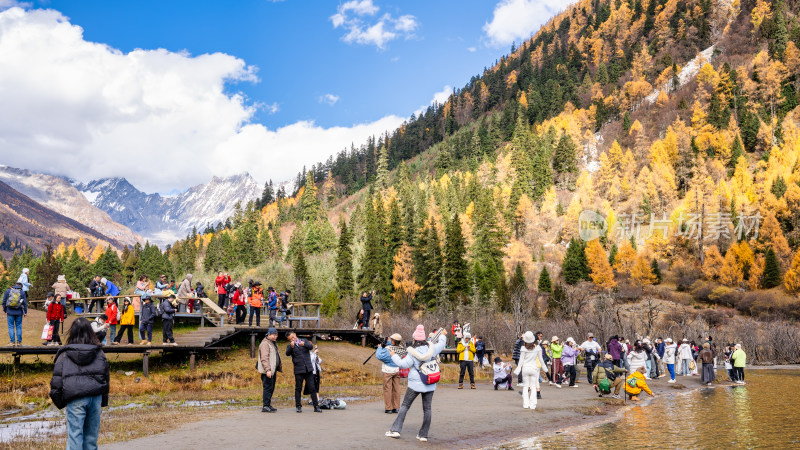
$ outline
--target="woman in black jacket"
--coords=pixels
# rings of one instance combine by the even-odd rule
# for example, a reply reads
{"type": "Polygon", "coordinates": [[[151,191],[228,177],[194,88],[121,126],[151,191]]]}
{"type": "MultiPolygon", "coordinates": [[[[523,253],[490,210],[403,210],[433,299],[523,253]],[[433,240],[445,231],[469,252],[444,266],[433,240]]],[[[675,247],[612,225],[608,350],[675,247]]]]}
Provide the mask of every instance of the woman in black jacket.
{"type": "Polygon", "coordinates": [[[97,338],[88,320],[84,318],[78,318],[72,324],[65,346],[56,354],[51,385],[50,397],[57,408],[61,409],[66,407],[68,443],[67,449],[96,449],[100,423],[101,408],[108,405],[110,375],[108,363],[97,338]]]}

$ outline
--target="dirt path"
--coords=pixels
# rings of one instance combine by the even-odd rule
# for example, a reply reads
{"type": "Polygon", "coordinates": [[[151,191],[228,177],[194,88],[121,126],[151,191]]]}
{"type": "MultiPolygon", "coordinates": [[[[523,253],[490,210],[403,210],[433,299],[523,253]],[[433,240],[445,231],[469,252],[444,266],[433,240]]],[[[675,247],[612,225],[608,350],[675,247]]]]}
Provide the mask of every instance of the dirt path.
{"type": "MultiPolygon", "coordinates": [[[[274,414],[261,413],[259,408],[236,411],[213,420],[194,422],[160,434],[102,447],[109,449],[153,448],[170,450],[221,447],[240,449],[265,448],[359,448],[376,447],[398,449],[421,443],[414,439],[422,421],[421,399],[419,397],[409,413],[400,439],[391,439],[384,436],[396,416],[384,414],[383,401],[350,405],[344,410],[325,411],[316,415],[309,406],[300,415],[292,408],[284,407],[274,414]]],[[[523,410],[521,396],[515,391],[494,391],[490,384],[479,384],[477,390],[457,390],[454,385],[440,385],[433,399],[433,419],[427,448],[478,448],[571,427],[615,419],[625,406],[599,399],[585,378],[578,388],[542,386],[543,398],[535,411],[523,410]]],[[[656,395],[670,391],[674,388],[663,378],[649,383],[656,395]]],[[[699,377],[678,377],[677,385],[684,384],[689,388],[699,387],[699,377]]]]}

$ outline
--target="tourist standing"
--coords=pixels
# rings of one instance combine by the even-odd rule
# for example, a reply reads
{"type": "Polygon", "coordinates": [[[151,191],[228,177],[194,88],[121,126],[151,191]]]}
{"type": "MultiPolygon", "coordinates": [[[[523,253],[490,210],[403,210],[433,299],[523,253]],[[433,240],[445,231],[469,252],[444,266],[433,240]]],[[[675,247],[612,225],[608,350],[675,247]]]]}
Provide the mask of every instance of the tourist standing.
{"type": "Polygon", "coordinates": [[[565,342],[566,344],[563,348],[561,357],[565,372],[564,376],[565,380],[569,377],[569,387],[578,387],[575,383],[577,378],[576,359],[580,352],[576,345],[576,343],[572,337],[568,337],[565,342]]]}
{"type": "Polygon", "coordinates": [[[109,326],[109,335],[103,343],[104,345],[108,345],[109,342],[114,342],[116,335],[116,330],[118,322],[118,309],[115,298],[108,297],[107,302],[105,313],[108,318],[106,322],[109,326]]]}
{"type": "Polygon", "coordinates": [[[408,386],[397,417],[389,430],[385,435],[392,438],[399,438],[407,413],[417,396],[422,396],[423,414],[423,422],[416,438],[423,442],[427,442],[432,418],[432,401],[437,383],[425,384],[421,375],[420,368],[421,364],[434,361],[445,347],[447,342],[446,333],[444,329],[436,342],[427,342],[424,326],[420,324],[416,328],[412,336],[413,342],[407,356],[401,359],[399,355],[390,350],[393,362],[401,369],[411,369],[408,378],[408,386]]]}
{"type": "Polygon", "coordinates": [[[152,303],[152,298],[148,296],[143,301],[140,312],[139,334],[141,341],[140,345],[151,345],[153,327],[157,312],[155,307],[152,303]]]}
{"type": "Polygon", "coordinates": [[[256,281],[253,284],[249,301],[250,309],[249,326],[253,326],[253,317],[256,316],[256,326],[260,328],[260,315],[264,297],[263,291],[261,287],[261,283],[256,281]]]}
{"type": "Polygon", "coordinates": [[[640,368],[645,367],[645,375],[647,372],[646,364],[647,358],[647,354],[645,349],[641,342],[637,340],[634,343],[633,350],[629,353],[628,358],[631,373],[636,372],[640,368]]]}
{"type": "Polygon", "coordinates": [[[169,289],[169,286],[168,281],[166,275],[162,274],[156,283],[155,288],[155,293],[160,294],[164,291],[169,289]]]}
{"type": "Polygon", "coordinates": [[[46,318],[52,328],[52,335],[49,345],[60,345],[62,344],[59,333],[59,327],[63,322],[66,317],[64,308],[61,302],[61,298],[60,294],[56,294],[52,302],[47,307],[46,318]]]}
{"type": "Polygon", "coordinates": [[[742,348],[742,344],[737,344],[734,346],[734,350],[731,356],[731,359],[733,367],[734,377],[734,381],[738,384],[745,384],[744,377],[744,369],[746,365],[746,354],[742,348]]]}
{"type": "Polygon", "coordinates": [[[453,347],[457,346],[458,343],[462,337],[461,332],[461,326],[458,320],[456,319],[451,326],[451,334],[453,338],[453,347]]]}
{"type": "Polygon", "coordinates": [[[485,348],[485,343],[482,336],[477,336],[475,343],[476,353],[476,357],[478,361],[478,368],[484,368],[485,348]]]}
{"type": "Polygon", "coordinates": [[[595,341],[593,333],[587,333],[587,340],[580,345],[580,349],[584,352],[585,358],[584,366],[587,370],[587,378],[589,383],[592,383],[592,374],[594,367],[599,361],[600,354],[602,349],[599,343],[595,341]]]}
{"type": "Polygon", "coordinates": [[[675,383],[675,366],[676,360],[677,346],[673,342],[672,338],[666,338],[665,343],[664,361],[667,367],[667,369],[670,375],[670,379],[667,383],[675,383]]]}
{"type": "Polygon", "coordinates": [[[8,332],[10,339],[10,346],[21,345],[22,337],[22,323],[23,317],[27,315],[27,299],[23,290],[23,285],[19,281],[5,291],[2,304],[3,310],[7,315],[8,332]]]}
{"type": "Polygon", "coordinates": [[[272,327],[276,325],[277,319],[278,302],[277,295],[273,287],[268,287],[267,302],[267,306],[269,317],[269,327],[272,327]]]}
{"type": "Polygon", "coordinates": [[[49,395],[56,407],[60,409],[66,407],[67,449],[97,449],[97,445],[102,407],[108,406],[108,400],[110,384],[110,374],[109,365],[89,322],[81,316],[74,321],[68,333],[67,344],[56,353],[52,379],[50,383],[51,389],[49,395]]]}
{"type": "Polygon", "coordinates": [[[297,337],[294,332],[290,332],[287,337],[289,340],[286,350],[286,355],[292,358],[294,367],[295,383],[295,396],[296,412],[302,413],[301,395],[303,390],[303,384],[310,385],[311,398],[314,408],[314,412],[322,412],[318,404],[318,395],[313,387],[314,381],[314,370],[313,363],[311,359],[311,353],[314,349],[313,345],[305,339],[297,337]]]}
{"type": "Polygon", "coordinates": [[[128,345],[133,345],[134,341],[133,334],[133,330],[135,323],[135,313],[134,308],[129,297],[125,297],[123,301],[123,306],[122,306],[120,322],[119,321],[120,329],[112,345],[119,345],[124,334],[127,334],[128,345]]]}
{"type": "Polygon", "coordinates": [[[60,296],[61,300],[62,306],[64,306],[66,312],[66,302],[68,293],[71,289],[66,280],[65,275],[58,275],[57,280],[51,287],[53,290],[54,294],[60,296]]]}
{"type": "MultiPolygon", "coordinates": [[[[522,334],[520,334],[513,347],[512,360],[514,361],[515,367],[519,365],[520,354],[521,352],[521,348],[524,343],[522,339],[522,334]]],[[[517,380],[518,386],[522,386],[522,376],[520,373],[517,380]]],[[[457,325],[457,320],[456,323],[457,325]]],[[[460,326],[459,329],[460,331],[460,326]]]]}
{"type": "Polygon", "coordinates": [[[552,336],[550,347],[552,359],[552,378],[558,388],[561,388],[562,380],[564,369],[562,361],[562,354],[564,346],[560,342],[558,336],[552,336]]]}
{"type": "Polygon", "coordinates": [[[162,300],[160,304],[162,323],[162,341],[164,345],[177,346],[173,334],[173,329],[175,309],[176,299],[176,295],[171,295],[166,299],[162,300]]]}
{"type": "Polygon", "coordinates": [[[271,326],[268,330],[263,340],[259,346],[259,357],[257,370],[261,373],[262,387],[262,412],[274,412],[278,410],[271,405],[271,400],[275,389],[277,372],[282,372],[282,367],[279,352],[276,344],[278,333],[276,329],[271,326]]]}
{"type": "Polygon", "coordinates": [[[244,295],[241,283],[237,282],[235,285],[235,290],[231,299],[231,303],[235,306],[235,323],[238,325],[243,324],[247,315],[245,304],[244,295]]]}
{"type": "Polygon", "coordinates": [[[652,347],[649,338],[646,338],[642,341],[641,346],[645,353],[645,366],[646,370],[645,375],[646,379],[650,379],[651,377],[652,363],[651,359],[652,351],[652,347]]]}
{"type": "Polygon", "coordinates": [[[383,395],[385,407],[385,413],[398,413],[400,406],[401,388],[401,379],[398,366],[393,362],[389,346],[400,347],[402,340],[401,334],[394,333],[384,342],[380,345],[376,351],[376,358],[382,362],[381,370],[383,377],[383,395]]]}
{"type": "Polygon", "coordinates": [[[698,361],[702,364],[701,377],[701,384],[710,385],[715,380],[714,363],[715,354],[712,350],[709,342],[704,342],[702,346],[703,347],[698,356],[698,361]]]}
{"type": "Polygon", "coordinates": [[[289,300],[291,294],[291,290],[287,289],[279,295],[280,307],[279,311],[282,315],[279,321],[279,325],[283,326],[285,321],[287,326],[289,325],[288,317],[291,313],[291,304],[289,300]]]}
{"type": "Polygon", "coordinates": [[[664,368],[664,364],[663,360],[665,353],[665,344],[661,337],[658,337],[656,341],[655,351],[655,355],[657,359],[657,374],[658,378],[665,377],[664,368]]]}
{"type": "Polygon", "coordinates": [[[360,298],[361,303],[363,312],[364,312],[360,328],[368,328],[369,323],[368,323],[371,317],[372,306],[371,301],[375,294],[374,290],[369,294],[365,291],[363,291],[360,298]]]}
{"type": "Polygon", "coordinates": [[[22,287],[22,291],[27,299],[27,294],[29,290],[32,285],[29,280],[29,268],[23,268],[22,272],[17,281],[22,287]]]}
{"type": "Polygon", "coordinates": [[[618,367],[622,367],[621,361],[622,357],[621,356],[623,348],[619,341],[618,335],[613,335],[610,339],[607,345],[608,351],[612,358],[612,364],[618,367]]]}
{"type": "Polygon", "coordinates": [[[630,367],[628,359],[628,355],[630,348],[628,341],[623,337],[619,339],[621,347],[621,367],[623,367],[630,372],[630,367]]]}
{"type": "Polygon", "coordinates": [[[319,355],[319,351],[318,346],[314,345],[313,351],[310,353],[310,357],[312,365],[313,383],[306,383],[303,391],[303,395],[308,395],[319,394],[321,385],[321,373],[322,369],[321,364],[321,358],[319,355]]]}
{"type": "Polygon", "coordinates": [[[91,281],[88,287],[90,293],[89,295],[94,298],[90,302],[89,307],[87,312],[92,312],[96,303],[98,305],[97,312],[101,312],[102,300],[96,297],[102,297],[103,293],[101,282],[100,284],[101,278],[99,275],[95,275],[91,281]]]}
{"type": "Polygon", "coordinates": [[[690,362],[693,360],[692,355],[692,350],[689,344],[687,339],[683,339],[682,343],[678,348],[678,355],[680,362],[681,375],[686,376],[692,375],[691,374],[690,362]]]}
{"type": "Polygon", "coordinates": [[[524,344],[521,350],[519,364],[515,370],[515,374],[521,374],[523,381],[522,395],[523,403],[523,409],[536,409],[537,403],[540,371],[547,371],[547,367],[542,355],[542,348],[537,342],[535,337],[531,331],[526,331],[523,335],[523,340],[524,344]]]}
{"type": "Polygon", "coordinates": [[[226,273],[220,271],[217,276],[215,280],[215,285],[218,296],[218,306],[221,308],[225,308],[225,304],[227,295],[227,291],[225,287],[231,280],[230,276],[226,273]]]}
{"type": "Polygon", "coordinates": [[[383,326],[381,320],[380,314],[379,313],[375,313],[372,318],[371,323],[370,329],[378,336],[382,336],[383,326]]]}
{"type": "Polygon", "coordinates": [[[179,312],[187,312],[188,306],[189,301],[194,295],[192,288],[192,274],[187,274],[180,284],[177,291],[177,295],[179,306],[179,312]]]}
{"type": "Polygon", "coordinates": [[[465,371],[469,371],[469,376],[471,389],[476,389],[474,381],[474,362],[473,362],[476,349],[470,333],[464,333],[462,338],[459,342],[456,349],[458,356],[460,369],[458,389],[463,389],[463,383],[465,371]]]}

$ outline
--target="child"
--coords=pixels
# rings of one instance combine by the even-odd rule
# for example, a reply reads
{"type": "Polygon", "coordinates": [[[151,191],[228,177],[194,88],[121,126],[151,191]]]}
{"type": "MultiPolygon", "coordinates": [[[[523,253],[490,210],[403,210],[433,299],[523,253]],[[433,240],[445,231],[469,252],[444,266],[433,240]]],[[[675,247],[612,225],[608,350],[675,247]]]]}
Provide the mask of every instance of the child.
{"type": "Polygon", "coordinates": [[[54,298],[47,307],[47,314],[46,316],[49,323],[53,328],[53,331],[50,343],[47,345],[61,345],[62,343],[59,334],[59,325],[64,322],[65,317],[64,308],[61,302],[61,294],[56,294],[54,298]]]}
{"type": "Polygon", "coordinates": [[[494,370],[494,390],[498,390],[501,387],[505,388],[509,390],[513,390],[511,370],[512,370],[511,364],[504,363],[499,356],[494,358],[493,372],[494,370]]]}
{"type": "Polygon", "coordinates": [[[476,352],[476,356],[478,360],[478,367],[483,369],[484,365],[485,349],[485,344],[481,335],[476,338],[475,344],[476,352]]]}

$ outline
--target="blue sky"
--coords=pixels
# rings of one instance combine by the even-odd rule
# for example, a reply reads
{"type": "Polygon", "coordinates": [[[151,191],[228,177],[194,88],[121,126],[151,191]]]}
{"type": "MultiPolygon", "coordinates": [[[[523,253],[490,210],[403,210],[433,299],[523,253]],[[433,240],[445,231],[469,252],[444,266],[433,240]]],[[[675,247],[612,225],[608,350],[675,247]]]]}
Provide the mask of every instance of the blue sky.
{"type": "Polygon", "coordinates": [[[163,48],[173,51],[186,51],[193,55],[220,52],[235,56],[258,68],[259,83],[237,83],[230,88],[245,92],[250,100],[264,104],[254,119],[272,127],[290,124],[298,120],[314,120],[321,126],[344,125],[373,120],[391,113],[406,117],[433,98],[445,85],[463,87],[469,79],[510,49],[506,46],[488,46],[482,27],[491,19],[495,3],[490,1],[434,1],[372,2],[381,9],[371,19],[378,19],[384,13],[400,16],[408,14],[415,16],[419,25],[410,38],[400,37],[385,44],[383,50],[372,44],[346,43],[341,39],[345,31],[333,27],[330,17],[337,13],[337,2],[292,0],[273,2],[265,0],[241,1],[77,1],[54,0],[43,4],[67,15],[73,24],[83,26],[85,39],[108,44],[125,52],[138,48],[163,48]],[[327,94],[339,97],[334,105],[319,100],[327,94]],[[271,114],[268,106],[276,103],[279,111],[271,114]]]}
{"type": "Polygon", "coordinates": [[[368,136],[390,131],[435,99],[443,101],[452,87],[460,88],[533,32],[568,4],[568,0],[453,0],[431,1],[350,0],[343,2],[294,0],[206,1],[0,0],[0,99],[0,164],[68,176],[80,181],[122,175],[144,192],[170,192],[208,181],[209,177],[248,172],[260,182],[289,180],[304,166],[319,162],[353,143],[360,146],[368,136]],[[153,161],[160,161],[155,167],[178,167],[190,163],[191,170],[177,171],[168,177],[151,168],[153,161]]]}

